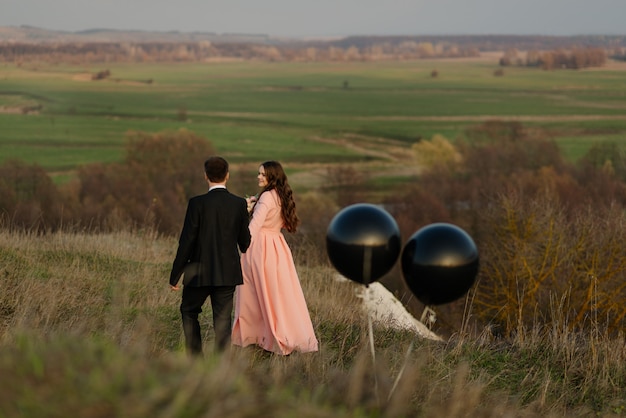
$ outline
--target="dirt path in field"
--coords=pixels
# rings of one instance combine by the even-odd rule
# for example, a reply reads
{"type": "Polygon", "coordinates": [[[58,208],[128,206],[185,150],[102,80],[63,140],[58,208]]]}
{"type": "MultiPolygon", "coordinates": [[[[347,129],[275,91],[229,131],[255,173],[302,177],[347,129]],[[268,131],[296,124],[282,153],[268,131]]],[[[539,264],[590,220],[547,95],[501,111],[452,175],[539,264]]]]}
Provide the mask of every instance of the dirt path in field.
{"type": "Polygon", "coordinates": [[[363,160],[349,163],[324,164],[318,163],[309,164],[305,163],[290,164],[291,168],[298,170],[290,176],[290,182],[299,187],[316,188],[328,181],[329,168],[335,165],[345,167],[351,167],[359,171],[367,172],[370,177],[404,177],[418,174],[419,170],[410,147],[404,142],[386,138],[350,134],[335,138],[321,137],[317,136],[309,138],[309,140],[331,145],[335,147],[343,147],[353,152],[363,156],[363,160]]]}
{"type": "Polygon", "coordinates": [[[39,114],[42,107],[38,105],[36,106],[0,106],[0,114],[39,114]]]}
{"type": "MultiPolygon", "coordinates": [[[[387,116],[347,117],[347,119],[369,121],[367,120],[390,121],[415,121],[438,122],[481,122],[493,120],[501,120],[527,122],[575,122],[609,120],[626,120],[626,113],[623,115],[595,115],[591,114],[569,115],[469,115],[447,116],[387,116]]],[[[200,114],[210,116],[236,118],[270,118],[278,120],[295,116],[292,114],[266,113],[256,112],[197,112],[200,114]]],[[[581,102],[580,105],[588,108],[592,107],[618,109],[624,109],[626,112],[626,104],[599,106],[581,102]]],[[[318,139],[323,141],[323,137],[318,139]]]]}
{"type": "Polygon", "coordinates": [[[371,137],[353,134],[349,134],[338,138],[313,137],[308,139],[319,142],[331,144],[334,146],[340,146],[365,156],[369,156],[389,162],[396,162],[406,161],[408,156],[406,143],[386,138],[376,137],[371,137]]]}
{"type": "Polygon", "coordinates": [[[359,120],[399,121],[415,121],[448,122],[483,122],[491,120],[499,120],[529,122],[577,122],[607,120],[626,120],[626,114],[624,115],[531,115],[520,115],[516,116],[498,115],[445,116],[382,116],[358,117],[354,119],[359,120]]]}

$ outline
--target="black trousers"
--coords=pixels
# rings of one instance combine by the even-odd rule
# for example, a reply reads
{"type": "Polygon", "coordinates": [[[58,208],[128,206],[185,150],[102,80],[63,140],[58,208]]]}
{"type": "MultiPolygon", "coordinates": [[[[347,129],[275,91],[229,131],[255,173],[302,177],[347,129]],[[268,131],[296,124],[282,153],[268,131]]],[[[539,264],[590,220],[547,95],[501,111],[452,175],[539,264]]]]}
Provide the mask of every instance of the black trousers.
{"type": "Polygon", "coordinates": [[[187,354],[198,355],[202,353],[202,342],[200,325],[198,319],[199,314],[202,312],[202,307],[208,297],[211,299],[211,306],[213,314],[213,322],[215,334],[215,350],[222,351],[227,348],[230,342],[232,319],[233,301],[235,286],[210,286],[196,287],[184,286],[180,308],[181,313],[187,354]]]}

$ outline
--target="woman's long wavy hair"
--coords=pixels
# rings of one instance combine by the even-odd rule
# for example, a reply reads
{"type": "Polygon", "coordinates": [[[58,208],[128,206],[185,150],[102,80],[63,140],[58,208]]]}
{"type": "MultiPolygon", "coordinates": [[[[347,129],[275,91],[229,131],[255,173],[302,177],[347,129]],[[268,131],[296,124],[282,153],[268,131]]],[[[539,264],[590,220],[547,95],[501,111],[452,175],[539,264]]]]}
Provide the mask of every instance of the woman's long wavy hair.
{"type": "Polygon", "coordinates": [[[261,164],[265,170],[265,176],[268,183],[260,193],[275,189],[279,197],[281,204],[281,213],[284,223],[284,227],[287,231],[292,233],[296,232],[298,226],[300,221],[296,213],[296,206],[293,197],[293,193],[285,173],[281,164],[276,161],[266,161],[261,164]]]}

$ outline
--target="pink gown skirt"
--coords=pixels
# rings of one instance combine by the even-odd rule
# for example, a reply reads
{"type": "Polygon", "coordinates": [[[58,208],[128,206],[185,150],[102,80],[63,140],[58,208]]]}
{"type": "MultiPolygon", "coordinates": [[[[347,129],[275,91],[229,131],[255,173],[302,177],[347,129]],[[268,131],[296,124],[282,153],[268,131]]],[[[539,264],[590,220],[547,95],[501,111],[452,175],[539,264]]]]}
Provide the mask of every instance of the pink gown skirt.
{"type": "Polygon", "coordinates": [[[315,336],[311,320],[290,250],[281,232],[269,229],[261,229],[246,252],[241,256],[244,284],[237,287],[235,299],[235,318],[232,331],[232,343],[239,346],[246,346],[255,344],[268,351],[283,355],[287,355],[294,351],[305,352],[313,352],[318,350],[318,342],[315,336]]]}

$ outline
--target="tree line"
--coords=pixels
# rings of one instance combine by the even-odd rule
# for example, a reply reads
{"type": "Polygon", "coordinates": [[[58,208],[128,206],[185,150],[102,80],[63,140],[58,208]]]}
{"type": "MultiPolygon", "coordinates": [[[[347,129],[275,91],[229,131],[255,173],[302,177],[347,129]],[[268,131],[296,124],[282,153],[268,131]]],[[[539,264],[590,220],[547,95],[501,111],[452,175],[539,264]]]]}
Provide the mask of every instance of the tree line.
{"type": "MultiPolygon", "coordinates": [[[[232,43],[216,44],[206,41],[190,43],[109,43],[103,42],[81,43],[0,43],[0,62],[14,63],[19,65],[30,62],[69,63],[77,64],[94,63],[134,62],[198,62],[220,58],[245,60],[314,62],[351,61],[403,60],[433,58],[452,58],[477,57],[481,55],[481,50],[473,45],[464,47],[449,43],[420,42],[409,40],[398,43],[385,42],[369,44],[359,47],[355,45],[341,46],[331,45],[289,46],[269,45],[252,43],[244,44],[232,43]]],[[[500,66],[524,66],[539,67],[547,70],[564,68],[577,69],[603,66],[609,58],[620,60],[626,59],[626,48],[616,47],[609,50],[601,47],[581,47],[575,46],[569,49],[563,48],[545,51],[532,49],[523,53],[516,48],[507,48],[499,61],[500,66]]]]}
{"type": "Polygon", "coordinates": [[[28,27],[9,29],[0,34],[0,61],[20,63],[39,60],[84,63],[96,62],[189,61],[200,61],[214,58],[253,59],[276,61],[323,61],[440,58],[474,57],[488,51],[570,51],[592,49],[602,49],[612,58],[623,59],[626,48],[626,35],[555,36],[529,35],[426,35],[404,36],[351,36],[328,40],[274,39],[266,35],[224,34],[207,33],[153,32],[92,30],[71,33],[50,31],[28,27]]]}
{"type": "Polygon", "coordinates": [[[103,164],[97,163],[81,166],[75,179],[69,183],[57,186],[41,166],[28,164],[18,160],[9,160],[0,166],[0,223],[3,227],[41,232],[53,231],[65,228],[95,231],[106,231],[139,228],[152,228],[164,234],[173,234],[180,226],[188,198],[203,191],[198,186],[205,157],[216,153],[211,142],[189,131],[182,130],[152,134],[131,131],[127,137],[125,159],[119,163],[103,164]]]}
{"type": "Polygon", "coordinates": [[[362,47],[351,45],[345,47],[330,45],[268,45],[256,43],[214,43],[207,41],[198,42],[130,42],[122,43],[100,42],[76,43],[0,43],[0,60],[5,62],[20,63],[41,60],[49,62],[98,63],[115,62],[192,62],[218,58],[225,58],[249,60],[284,61],[355,61],[427,58],[450,58],[478,56],[480,52],[475,48],[464,48],[454,44],[407,41],[398,44],[388,43],[375,43],[362,47]]]}
{"type": "MultiPolygon", "coordinates": [[[[501,66],[522,66],[539,67],[545,70],[562,69],[578,69],[603,66],[607,60],[607,53],[604,49],[595,47],[587,48],[574,48],[570,50],[561,49],[543,52],[536,50],[531,50],[526,52],[526,56],[524,59],[517,49],[508,49],[501,58],[499,62],[501,66]]],[[[614,57],[618,57],[625,52],[618,50],[613,50],[614,57]]]]}

